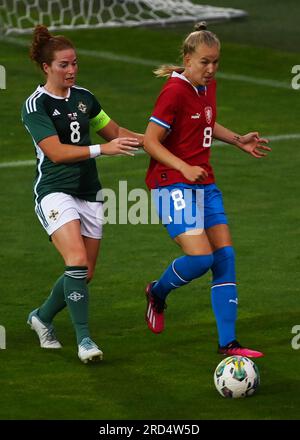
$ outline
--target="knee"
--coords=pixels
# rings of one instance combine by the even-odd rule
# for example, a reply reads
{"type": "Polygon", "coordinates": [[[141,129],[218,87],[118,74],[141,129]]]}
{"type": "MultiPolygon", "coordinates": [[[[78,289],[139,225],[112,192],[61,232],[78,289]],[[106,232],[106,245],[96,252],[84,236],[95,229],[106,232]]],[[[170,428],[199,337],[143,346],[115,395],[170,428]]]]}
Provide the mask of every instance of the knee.
{"type": "Polygon", "coordinates": [[[231,246],[226,246],[216,250],[213,254],[213,256],[214,264],[218,264],[220,262],[227,260],[234,262],[235,260],[235,252],[233,247],[231,246]]]}
{"type": "Polygon", "coordinates": [[[213,263],[212,267],[213,277],[215,281],[224,282],[235,282],[236,277],[235,270],[235,254],[234,250],[232,246],[227,246],[222,248],[221,248],[214,252],[213,257],[213,263]]]}
{"type": "Polygon", "coordinates": [[[211,254],[207,254],[205,255],[187,255],[184,257],[186,268],[185,272],[189,274],[189,280],[191,280],[203,275],[210,269],[213,263],[213,255],[211,254]]]}
{"type": "Polygon", "coordinates": [[[65,262],[67,266],[73,266],[84,267],[88,267],[88,263],[86,253],[84,252],[77,252],[73,254],[68,258],[67,258],[65,262]]]}
{"type": "Polygon", "coordinates": [[[86,280],[88,284],[91,280],[92,280],[94,275],[94,271],[93,269],[89,267],[88,270],[87,280],[86,280]]]}
{"type": "Polygon", "coordinates": [[[214,260],[213,254],[209,254],[205,255],[194,255],[193,257],[197,263],[196,264],[203,267],[205,270],[206,271],[210,269],[213,264],[214,260]]]}

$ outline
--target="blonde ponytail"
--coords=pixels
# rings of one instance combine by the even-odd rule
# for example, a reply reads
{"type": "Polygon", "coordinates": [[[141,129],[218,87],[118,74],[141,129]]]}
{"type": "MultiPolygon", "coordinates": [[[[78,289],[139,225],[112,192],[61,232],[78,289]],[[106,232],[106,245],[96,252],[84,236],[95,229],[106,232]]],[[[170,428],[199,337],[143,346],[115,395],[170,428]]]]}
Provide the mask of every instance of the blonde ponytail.
{"type": "Polygon", "coordinates": [[[178,72],[176,73],[181,73],[184,71],[184,67],[183,66],[167,65],[162,65],[153,71],[156,77],[169,77],[171,76],[173,71],[178,72]]]}

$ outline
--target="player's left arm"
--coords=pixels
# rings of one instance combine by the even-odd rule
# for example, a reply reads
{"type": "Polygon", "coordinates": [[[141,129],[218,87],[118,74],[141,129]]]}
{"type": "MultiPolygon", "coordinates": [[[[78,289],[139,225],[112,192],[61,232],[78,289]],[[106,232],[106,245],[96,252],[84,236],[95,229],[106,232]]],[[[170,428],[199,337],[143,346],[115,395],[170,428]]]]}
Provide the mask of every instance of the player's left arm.
{"type": "Polygon", "coordinates": [[[267,151],[271,151],[271,148],[264,144],[268,144],[268,139],[261,138],[258,132],[251,132],[244,135],[240,135],[223,126],[216,122],[214,126],[213,133],[213,137],[226,143],[231,144],[236,146],[245,152],[251,155],[256,158],[261,158],[267,155],[267,151]]]}
{"type": "Polygon", "coordinates": [[[143,146],[144,139],[144,135],[139,133],[134,132],[126,128],[119,126],[116,122],[111,119],[110,120],[107,125],[98,131],[97,132],[98,135],[107,140],[111,140],[117,137],[133,137],[139,140],[139,146],[143,146]]]}
{"type": "Polygon", "coordinates": [[[99,136],[108,141],[110,141],[118,137],[132,137],[137,139],[139,143],[139,146],[143,146],[144,138],[144,134],[137,133],[123,127],[121,127],[104,112],[102,109],[99,114],[95,117],[90,120],[91,127],[99,136]]]}

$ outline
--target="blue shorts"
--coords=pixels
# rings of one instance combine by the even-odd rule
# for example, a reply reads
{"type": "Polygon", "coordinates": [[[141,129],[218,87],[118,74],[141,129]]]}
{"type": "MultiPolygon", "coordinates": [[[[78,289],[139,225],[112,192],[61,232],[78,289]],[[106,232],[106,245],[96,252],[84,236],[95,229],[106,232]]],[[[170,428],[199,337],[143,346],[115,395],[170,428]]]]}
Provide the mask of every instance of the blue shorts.
{"type": "Polygon", "coordinates": [[[162,186],[156,189],[152,190],[152,196],[155,203],[158,215],[163,224],[167,229],[169,235],[173,238],[188,231],[192,231],[197,229],[199,235],[199,230],[207,229],[218,224],[228,224],[227,218],[224,210],[222,194],[215,184],[201,185],[202,184],[191,185],[183,183],[179,183],[167,186],[162,186]]]}

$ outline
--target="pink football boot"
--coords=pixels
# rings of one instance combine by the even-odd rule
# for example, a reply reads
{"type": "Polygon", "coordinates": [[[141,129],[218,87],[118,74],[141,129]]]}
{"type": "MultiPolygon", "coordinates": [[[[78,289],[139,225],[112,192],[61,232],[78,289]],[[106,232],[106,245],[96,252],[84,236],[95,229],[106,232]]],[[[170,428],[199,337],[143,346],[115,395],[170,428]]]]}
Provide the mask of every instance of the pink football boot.
{"type": "Polygon", "coordinates": [[[153,284],[155,284],[155,281],[148,284],[145,290],[147,303],[146,311],[145,315],[145,319],[150,330],[155,333],[161,333],[164,329],[164,309],[166,308],[166,304],[164,300],[153,294],[151,292],[153,284]]]}
{"type": "Polygon", "coordinates": [[[244,347],[241,346],[238,341],[235,340],[225,346],[219,346],[218,349],[218,353],[225,355],[232,356],[242,356],[250,358],[257,358],[262,357],[265,355],[261,352],[257,351],[244,347]]]}

